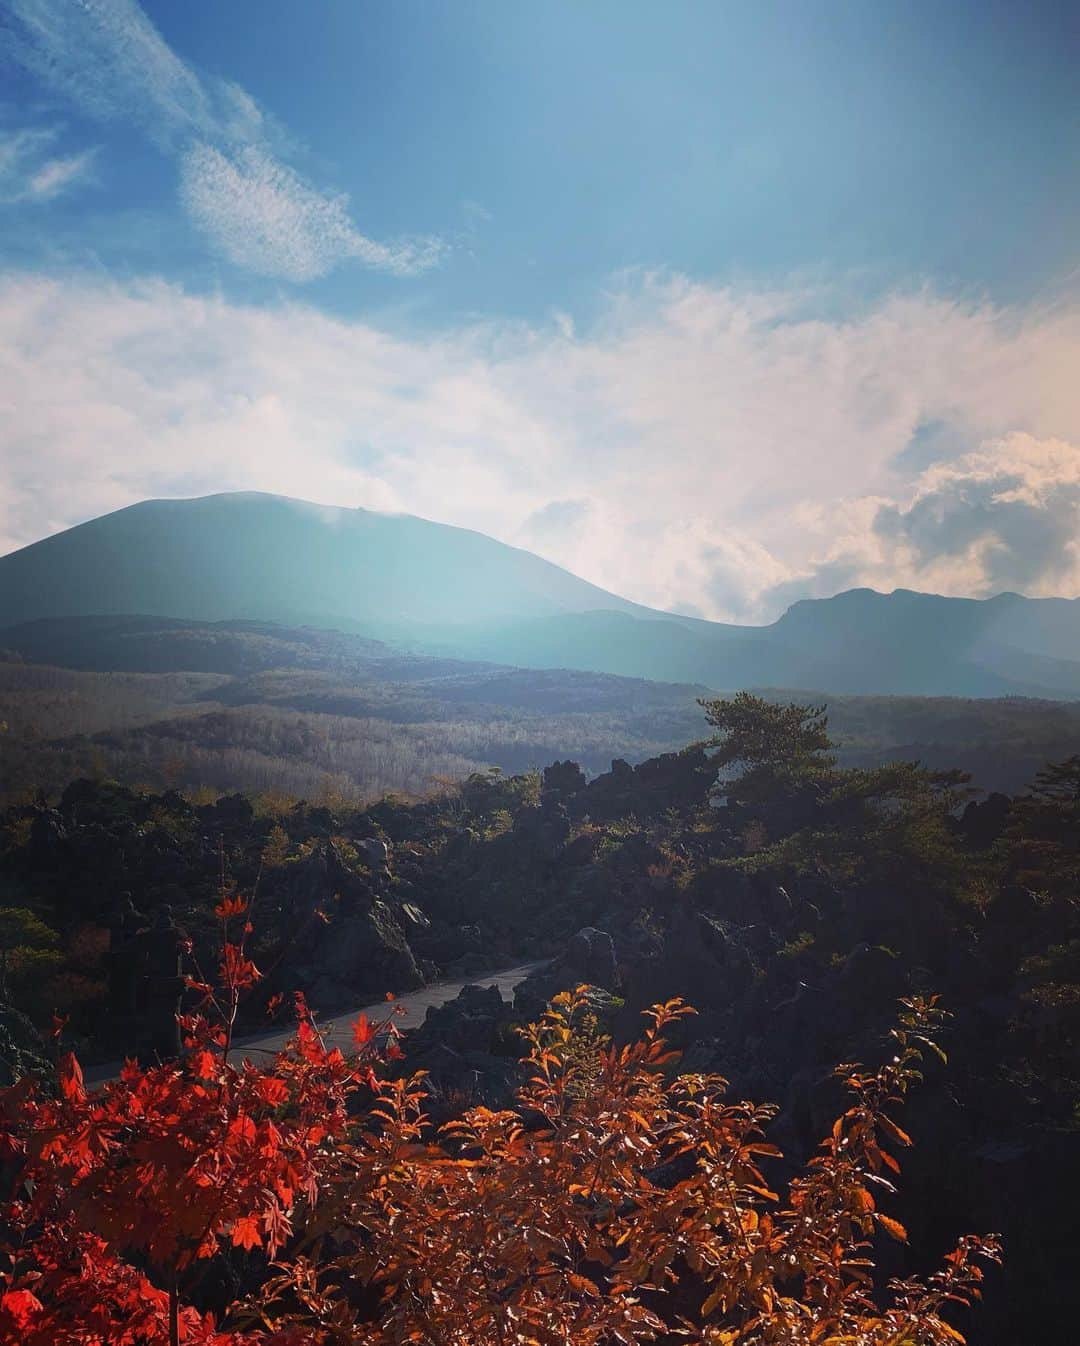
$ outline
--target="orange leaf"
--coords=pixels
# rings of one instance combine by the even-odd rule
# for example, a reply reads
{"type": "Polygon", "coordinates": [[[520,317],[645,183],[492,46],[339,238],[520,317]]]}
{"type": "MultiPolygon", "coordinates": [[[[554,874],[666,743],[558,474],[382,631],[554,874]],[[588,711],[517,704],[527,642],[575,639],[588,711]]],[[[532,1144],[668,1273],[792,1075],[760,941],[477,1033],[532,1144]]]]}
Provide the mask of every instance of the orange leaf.
{"type": "Polygon", "coordinates": [[[876,1213],[875,1219],[890,1235],[894,1239],[901,1242],[906,1242],[908,1237],[905,1227],[898,1221],[890,1217],[876,1213]]]}
{"type": "Polygon", "coordinates": [[[352,1025],[352,1033],[353,1041],[358,1047],[362,1047],[371,1041],[375,1035],[375,1028],[369,1021],[365,1013],[361,1013],[352,1025]]]}

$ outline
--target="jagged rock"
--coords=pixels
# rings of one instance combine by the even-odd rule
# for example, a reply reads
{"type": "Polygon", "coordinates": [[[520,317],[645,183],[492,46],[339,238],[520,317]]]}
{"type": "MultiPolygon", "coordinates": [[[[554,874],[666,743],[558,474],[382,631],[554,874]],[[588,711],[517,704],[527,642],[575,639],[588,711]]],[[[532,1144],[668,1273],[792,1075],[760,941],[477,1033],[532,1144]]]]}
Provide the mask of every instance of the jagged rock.
{"type": "Polygon", "coordinates": [[[432,923],[422,909],[412,902],[403,901],[398,904],[398,910],[408,929],[413,930],[421,930],[428,929],[432,923]]]}
{"type": "Polygon", "coordinates": [[[466,985],[456,998],[438,1006],[431,1006],[428,1010],[423,1025],[409,1033],[407,1042],[410,1059],[416,1059],[436,1046],[446,1046],[458,1052],[471,1051],[493,1052],[496,1044],[496,1035],[501,1027],[510,1023],[513,1017],[513,1007],[504,1000],[497,986],[466,985]]]}
{"type": "Polygon", "coordinates": [[[447,977],[452,978],[468,977],[482,972],[487,966],[490,959],[482,953],[472,952],[464,955],[445,964],[444,971],[447,977]]]}
{"type": "Polygon", "coordinates": [[[39,851],[46,851],[52,846],[66,839],[67,833],[63,817],[60,812],[54,809],[43,809],[35,812],[31,823],[30,836],[31,847],[39,851]]]}
{"type": "Polygon", "coordinates": [[[474,924],[451,925],[445,922],[431,922],[426,929],[419,929],[410,932],[410,942],[417,953],[444,967],[448,967],[468,955],[481,955],[483,951],[483,940],[480,927],[474,924]]]}
{"type": "Polygon", "coordinates": [[[576,794],[587,786],[587,780],[580,766],[571,760],[557,761],[544,769],[542,781],[543,795],[564,798],[576,794]]]}
{"type": "Polygon", "coordinates": [[[755,962],[746,932],[698,909],[682,908],[671,919],[656,954],[638,959],[626,972],[624,981],[628,1010],[620,1022],[620,1032],[630,1036],[640,1031],[639,1008],[680,996],[700,1012],[697,1031],[712,1032],[717,1014],[724,1013],[747,993],[755,978],[755,962]]]}
{"type": "Polygon", "coordinates": [[[1012,804],[1010,797],[998,792],[993,792],[982,802],[972,801],[967,804],[959,821],[958,828],[970,845],[979,849],[987,849],[1000,837],[1007,823],[1012,804]]]}
{"type": "Polygon", "coordinates": [[[556,859],[569,839],[572,826],[566,805],[556,801],[546,801],[540,806],[523,809],[517,819],[514,831],[515,839],[530,848],[544,858],[556,859]]]}
{"type": "Polygon", "coordinates": [[[220,797],[215,803],[204,807],[200,812],[204,825],[227,831],[239,831],[250,827],[254,812],[251,802],[241,793],[220,797]]]}
{"type": "Polygon", "coordinates": [[[706,802],[716,778],[716,771],[703,747],[691,747],[678,752],[666,753],[633,767],[621,759],[613,760],[610,773],[601,774],[572,797],[576,817],[589,815],[594,821],[633,814],[639,817],[655,816],[673,807],[693,807],[706,802]]]}
{"type": "Polygon", "coordinates": [[[329,837],[336,829],[337,821],[330,809],[323,806],[311,806],[303,802],[294,806],[292,813],[297,822],[302,824],[303,835],[310,836],[329,837]]]}
{"type": "Polygon", "coordinates": [[[8,1087],[27,1075],[43,1075],[49,1071],[50,1066],[44,1041],[27,1016],[9,1005],[0,1003],[0,1087],[8,1087]]]}
{"type": "Polygon", "coordinates": [[[444,851],[445,858],[452,860],[461,859],[474,846],[480,843],[480,834],[473,827],[463,827],[454,832],[447,842],[444,851]]]}
{"type": "Polygon", "coordinates": [[[562,863],[571,867],[589,866],[595,859],[601,846],[603,835],[599,830],[581,832],[566,844],[560,858],[562,863]]]}
{"type": "Polygon", "coordinates": [[[321,928],[322,932],[304,962],[295,964],[289,971],[317,1008],[324,1009],[351,1000],[380,997],[388,991],[398,992],[418,988],[425,981],[392,907],[376,899],[368,910],[352,914],[321,928]]]}
{"type": "Polygon", "coordinates": [[[902,965],[896,955],[883,947],[862,943],[851,950],[844,961],[837,983],[838,993],[855,1009],[894,1002],[905,990],[905,980],[902,965]]]}
{"type": "Polygon", "coordinates": [[[562,953],[548,964],[534,972],[515,989],[515,1007],[526,1017],[533,1019],[539,1016],[552,998],[560,992],[574,990],[578,985],[588,984],[608,993],[616,989],[618,977],[614,945],[611,934],[586,926],[573,936],[562,953]]]}
{"type": "Polygon", "coordinates": [[[576,933],[568,942],[564,956],[564,964],[579,977],[580,982],[610,990],[616,985],[617,977],[615,947],[611,935],[591,927],[585,927],[576,933]]]}
{"type": "Polygon", "coordinates": [[[390,849],[386,841],[376,838],[366,838],[357,843],[359,851],[365,858],[372,871],[378,874],[389,874],[390,849]]]}

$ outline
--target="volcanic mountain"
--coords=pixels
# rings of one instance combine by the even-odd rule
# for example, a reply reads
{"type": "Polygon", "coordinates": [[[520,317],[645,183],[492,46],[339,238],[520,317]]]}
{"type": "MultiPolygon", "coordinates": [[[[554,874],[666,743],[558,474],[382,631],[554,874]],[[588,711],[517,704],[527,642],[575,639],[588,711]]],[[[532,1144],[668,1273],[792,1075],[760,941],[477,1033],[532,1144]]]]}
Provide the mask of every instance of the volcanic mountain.
{"type": "Polygon", "coordinates": [[[752,686],[871,693],[918,693],[930,695],[1080,697],[1080,600],[1030,599],[1007,593],[982,601],[900,591],[884,594],[864,589],[797,603],[770,626],[752,627],[704,621],[650,609],[610,593],[541,558],[478,533],[409,516],[321,506],[264,493],[231,493],[193,499],[145,501],[77,526],[0,558],[0,629],[0,646],[18,650],[27,624],[49,619],[138,614],[205,622],[247,620],[340,629],[416,649],[522,667],[571,668],[725,688],[752,686]]]}

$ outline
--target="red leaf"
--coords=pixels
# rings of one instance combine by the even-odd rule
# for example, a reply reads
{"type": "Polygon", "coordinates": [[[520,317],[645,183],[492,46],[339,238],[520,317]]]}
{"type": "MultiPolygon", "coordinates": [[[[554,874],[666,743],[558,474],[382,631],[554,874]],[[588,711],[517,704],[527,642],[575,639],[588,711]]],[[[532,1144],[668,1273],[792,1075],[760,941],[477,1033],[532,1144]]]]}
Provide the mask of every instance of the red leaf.
{"type": "Polygon", "coordinates": [[[231,1235],[232,1245],[240,1246],[248,1250],[261,1246],[262,1241],[257,1222],[254,1216],[246,1215],[237,1218],[234,1222],[231,1235]]]}
{"type": "Polygon", "coordinates": [[[224,954],[221,966],[221,980],[228,988],[246,989],[263,976],[254,963],[245,957],[240,946],[227,942],[224,946],[224,954]]]}
{"type": "Polygon", "coordinates": [[[199,1079],[211,1079],[216,1073],[218,1061],[214,1054],[204,1049],[193,1054],[190,1060],[190,1067],[193,1074],[199,1079]]]}
{"type": "Polygon", "coordinates": [[[226,1139],[228,1144],[235,1145],[254,1142],[256,1135],[256,1127],[254,1121],[246,1115],[242,1115],[233,1119],[228,1128],[226,1139]]]}
{"type": "Polygon", "coordinates": [[[6,1291],[0,1298],[0,1310],[9,1315],[17,1327],[24,1329],[30,1327],[34,1316],[43,1310],[43,1305],[31,1291],[23,1289],[6,1291]]]}
{"type": "Polygon", "coordinates": [[[59,1086],[62,1094],[67,1102],[83,1102],[86,1097],[82,1070],[74,1054],[69,1052],[62,1058],[59,1068],[59,1086]]]}
{"type": "Polygon", "coordinates": [[[365,1013],[361,1013],[352,1025],[352,1034],[354,1043],[359,1047],[363,1047],[375,1037],[375,1028],[369,1021],[365,1013]]]}
{"type": "Polygon", "coordinates": [[[261,1101],[271,1106],[277,1106],[288,1101],[289,1093],[287,1085],[281,1080],[271,1076],[265,1076],[256,1083],[255,1090],[261,1101]]]}

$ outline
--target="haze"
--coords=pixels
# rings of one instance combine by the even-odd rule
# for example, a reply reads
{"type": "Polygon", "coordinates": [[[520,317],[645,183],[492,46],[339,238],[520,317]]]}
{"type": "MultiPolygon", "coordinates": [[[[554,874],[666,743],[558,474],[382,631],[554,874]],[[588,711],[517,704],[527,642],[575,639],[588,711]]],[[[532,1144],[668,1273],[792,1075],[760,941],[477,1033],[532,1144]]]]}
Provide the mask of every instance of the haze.
{"type": "Polygon", "coordinates": [[[139,499],[254,488],[339,505],[413,513],[525,547],[628,599],[681,614],[770,622],[794,600],[863,585],[965,595],[1076,595],[1080,466],[1076,12],[1072,5],[614,5],[301,6],[240,0],[226,8],[103,0],[73,10],[56,0],[7,0],[0,37],[6,92],[0,125],[3,273],[0,279],[0,549],[5,552],[139,499]]]}

